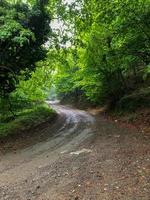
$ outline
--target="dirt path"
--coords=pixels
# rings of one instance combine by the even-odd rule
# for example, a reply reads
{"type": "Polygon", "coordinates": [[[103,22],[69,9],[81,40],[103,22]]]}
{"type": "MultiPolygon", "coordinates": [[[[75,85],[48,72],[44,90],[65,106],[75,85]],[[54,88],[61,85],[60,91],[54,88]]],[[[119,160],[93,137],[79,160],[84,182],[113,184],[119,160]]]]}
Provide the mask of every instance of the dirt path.
{"type": "MultiPolygon", "coordinates": [[[[116,124],[108,121],[101,117],[92,116],[84,111],[74,109],[58,105],[52,105],[56,109],[60,116],[54,124],[44,127],[39,130],[34,130],[43,134],[38,142],[29,143],[25,146],[21,145],[15,152],[11,151],[0,156],[0,200],[119,200],[150,200],[150,154],[149,137],[135,131],[136,130],[123,129],[116,124]],[[50,134],[49,138],[44,136],[50,134]]],[[[17,140],[14,145],[19,142],[17,140]]]]}

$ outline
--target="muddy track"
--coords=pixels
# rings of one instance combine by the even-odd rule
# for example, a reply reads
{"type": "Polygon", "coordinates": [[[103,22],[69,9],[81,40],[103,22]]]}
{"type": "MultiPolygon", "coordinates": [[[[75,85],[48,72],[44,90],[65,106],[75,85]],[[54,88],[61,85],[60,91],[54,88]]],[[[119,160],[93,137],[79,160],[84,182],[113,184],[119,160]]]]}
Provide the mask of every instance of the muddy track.
{"type": "Polygon", "coordinates": [[[53,108],[58,112],[59,116],[53,124],[47,124],[43,127],[33,130],[37,132],[25,145],[21,145],[21,141],[16,139],[11,145],[10,151],[5,152],[0,157],[0,200],[76,200],[80,199],[91,200],[149,200],[150,192],[149,193],[150,183],[150,155],[149,138],[133,130],[122,128],[114,123],[108,121],[101,117],[95,117],[84,111],[79,110],[59,105],[53,105],[53,108]],[[41,136],[36,140],[37,135],[41,136]]]}

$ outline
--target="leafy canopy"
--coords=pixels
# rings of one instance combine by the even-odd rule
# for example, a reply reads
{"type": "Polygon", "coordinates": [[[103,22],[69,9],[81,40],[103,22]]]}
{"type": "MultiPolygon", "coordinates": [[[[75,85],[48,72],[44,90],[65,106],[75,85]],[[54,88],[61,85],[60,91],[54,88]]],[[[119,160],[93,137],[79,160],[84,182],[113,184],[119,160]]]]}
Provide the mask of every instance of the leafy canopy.
{"type": "Polygon", "coordinates": [[[26,69],[33,70],[36,62],[43,59],[46,55],[46,50],[44,46],[43,46],[50,36],[51,31],[50,26],[50,16],[47,11],[47,7],[48,1],[46,0],[37,0],[32,2],[32,4],[24,3],[21,1],[17,1],[11,2],[4,0],[0,1],[0,25],[1,29],[0,36],[0,83],[1,81],[0,89],[1,95],[4,96],[8,94],[15,89],[17,79],[17,75],[21,72],[19,71],[26,69]]]}

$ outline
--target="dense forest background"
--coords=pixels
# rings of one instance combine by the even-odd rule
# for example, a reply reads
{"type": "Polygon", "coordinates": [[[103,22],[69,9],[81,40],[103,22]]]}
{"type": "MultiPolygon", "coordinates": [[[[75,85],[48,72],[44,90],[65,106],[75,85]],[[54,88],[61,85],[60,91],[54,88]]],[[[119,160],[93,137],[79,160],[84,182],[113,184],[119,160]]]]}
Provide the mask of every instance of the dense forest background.
{"type": "Polygon", "coordinates": [[[27,1],[19,0],[1,0],[0,3],[0,92],[0,132],[5,135],[14,128],[14,121],[16,121],[15,128],[18,127],[21,118],[21,126],[30,117],[29,121],[39,120],[42,112],[44,117],[54,112],[42,103],[48,98],[54,99],[56,97],[64,101],[70,100],[73,103],[87,103],[91,105],[107,105],[112,108],[124,111],[134,111],[138,108],[146,107],[150,107],[150,0],[144,0],[85,0],[31,0],[27,1]]]}

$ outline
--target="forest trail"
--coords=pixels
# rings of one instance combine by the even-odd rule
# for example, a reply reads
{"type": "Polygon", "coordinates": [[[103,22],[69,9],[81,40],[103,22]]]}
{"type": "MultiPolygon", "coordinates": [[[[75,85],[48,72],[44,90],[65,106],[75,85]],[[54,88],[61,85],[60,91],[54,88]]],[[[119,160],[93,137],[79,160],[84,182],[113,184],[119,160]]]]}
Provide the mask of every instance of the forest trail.
{"type": "Polygon", "coordinates": [[[59,114],[57,121],[50,125],[34,130],[40,133],[42,132],[41,138],[35,143],[18,148],[14,151],[8,151],[0,156],[0,200],[120,200],[149,200],[150,194],[150,156],[149,137],[133,130],[120,127],[116,123],[110,122],[101,116],[92,115],[84,111],[75,109],[57,104],[52,106],[59,114]],[[49,134],[50,136],[46,138],[42,135],[49,134]]]}

